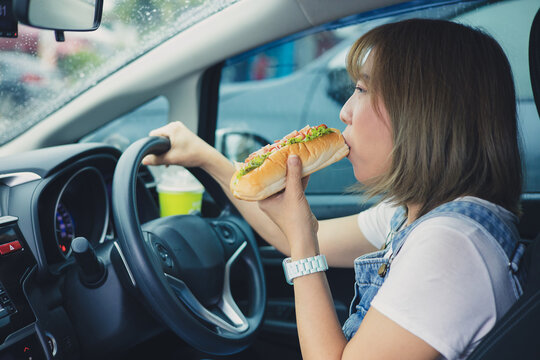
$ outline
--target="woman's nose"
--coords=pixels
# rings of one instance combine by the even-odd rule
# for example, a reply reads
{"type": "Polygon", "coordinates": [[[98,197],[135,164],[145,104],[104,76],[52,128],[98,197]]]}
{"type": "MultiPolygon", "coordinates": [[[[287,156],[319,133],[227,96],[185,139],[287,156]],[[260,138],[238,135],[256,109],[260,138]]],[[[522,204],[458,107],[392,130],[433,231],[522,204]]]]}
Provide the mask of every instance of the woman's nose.
{"type": "Polygon", "coordinates": [[[341,121],[347,125],[350,125],[351,123],[350,101],[350,97],[343,106],[340,111],[340,115],[339,116],[341,121]]]}

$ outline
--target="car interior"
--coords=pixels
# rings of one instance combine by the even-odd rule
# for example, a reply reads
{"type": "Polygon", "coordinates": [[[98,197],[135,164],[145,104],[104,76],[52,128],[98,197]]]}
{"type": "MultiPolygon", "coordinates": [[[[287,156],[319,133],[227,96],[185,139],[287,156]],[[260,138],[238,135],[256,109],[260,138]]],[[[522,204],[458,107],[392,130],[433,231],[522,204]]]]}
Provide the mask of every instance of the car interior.
{"type": "MultiPolygon", "coordinates": [[[[540,343],[535,340],[540,329],[540,7],[538,0],[334,0],[169,0],[61,0],[0,0],[0,359],[301,359],[296,325],[293,288],[285,282],[282,267],[284,255],[264,241],[233,206],[217,182],[201,169],[140,165],[145,155],[163,153],[171,147],[168,139],[148,136],[149,131],[178,120],[234,162],[241,161],[254,150],[308,124],[344,128],[338,112],[352,91],[344,60],[353,41],[377,25],[415,17],[445,19],[471,25],[493,35],[508,55],[516,85],[524,182],[519,233],[527,247],[524,263],[528,276],[523,295],[473,352],[469,359],[540,359],[540,343]],[[178,178],[197,184],[196,198],[182,212],[166,207],[166,187],[177,186],[178,178]]],[[[313,212],[319,220],[359,213],[378,202],[353,189],[355,181],[351,166],[343,160],[312,175],[306,194],[313,212]]],[[[353,295],[354,272],[352,268],[329,268],[327,275],[339,320],[345,322],[353,295]]]]}

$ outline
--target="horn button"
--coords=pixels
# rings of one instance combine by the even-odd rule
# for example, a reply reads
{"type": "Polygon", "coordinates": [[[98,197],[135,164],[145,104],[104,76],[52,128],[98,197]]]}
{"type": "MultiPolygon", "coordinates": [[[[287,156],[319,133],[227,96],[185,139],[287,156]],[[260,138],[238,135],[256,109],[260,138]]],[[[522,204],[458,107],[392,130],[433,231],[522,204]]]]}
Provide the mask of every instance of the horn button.
{"type": "Polygon", "coordinates": [[[174,217],[161,218],[146,224],[143,227],[155,255],[161,265],[164,272],[183,281],[202,304],[208,306],[216,305],[222,296],[224,279],[225,257],[223,246],[209,224],[203,219],[197,216],[172,216],[174,217]]]}

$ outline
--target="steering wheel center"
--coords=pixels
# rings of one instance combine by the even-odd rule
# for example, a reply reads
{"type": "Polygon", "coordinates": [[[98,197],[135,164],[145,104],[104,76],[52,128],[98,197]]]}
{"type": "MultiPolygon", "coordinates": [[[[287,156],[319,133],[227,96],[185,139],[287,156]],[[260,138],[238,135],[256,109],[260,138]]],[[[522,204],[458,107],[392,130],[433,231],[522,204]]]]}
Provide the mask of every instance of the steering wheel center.
{"type": "Polygon", "coordinates": [[[200,217],[179,215],[165,218],[161,218],[144,225],[143,230],[146,234],[147,240],[151,242],[151,247],[162,266],[163,272],[183,281],[203,305],[209,307],[217,304],[222,297],[225,266],[225,256],[222,244],[216,237],[214,231],[206,221],[200,217]]]}

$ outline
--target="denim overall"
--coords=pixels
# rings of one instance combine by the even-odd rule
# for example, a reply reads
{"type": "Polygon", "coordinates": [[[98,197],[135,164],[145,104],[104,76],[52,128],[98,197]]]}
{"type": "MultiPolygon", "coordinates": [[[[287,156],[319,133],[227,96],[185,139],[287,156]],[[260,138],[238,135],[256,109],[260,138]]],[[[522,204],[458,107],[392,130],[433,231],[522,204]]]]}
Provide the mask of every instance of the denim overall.
{"type": "Polygon", "coordinates": [[[523,272],[518,272],[518,265],[525,249],[524,245],[519,242],[519,235],[515,226],[509,227],[492,212],[487,208],[477,203],[465,200],[458,200],[441,205],[415,221],[405,228],[399,231],[406,220],[405,208],[398,208],[391,220],[391,231],[388,235],[387,240],[391,245],[382,250],[364,255],[356,259],[354,263],[355,273],[355,294],[350,306],[349,317],[343,326],[343,332],[349,341],[357,331],[375,296],[388,275],[392,261],[399,252],[410,232],[423,221],[434,217],[441,216],[469,219],[485,233],[490,234],[497,243],[508,261],[508,275],[514,285],[516,299],[522,294],[523,272]]]}

